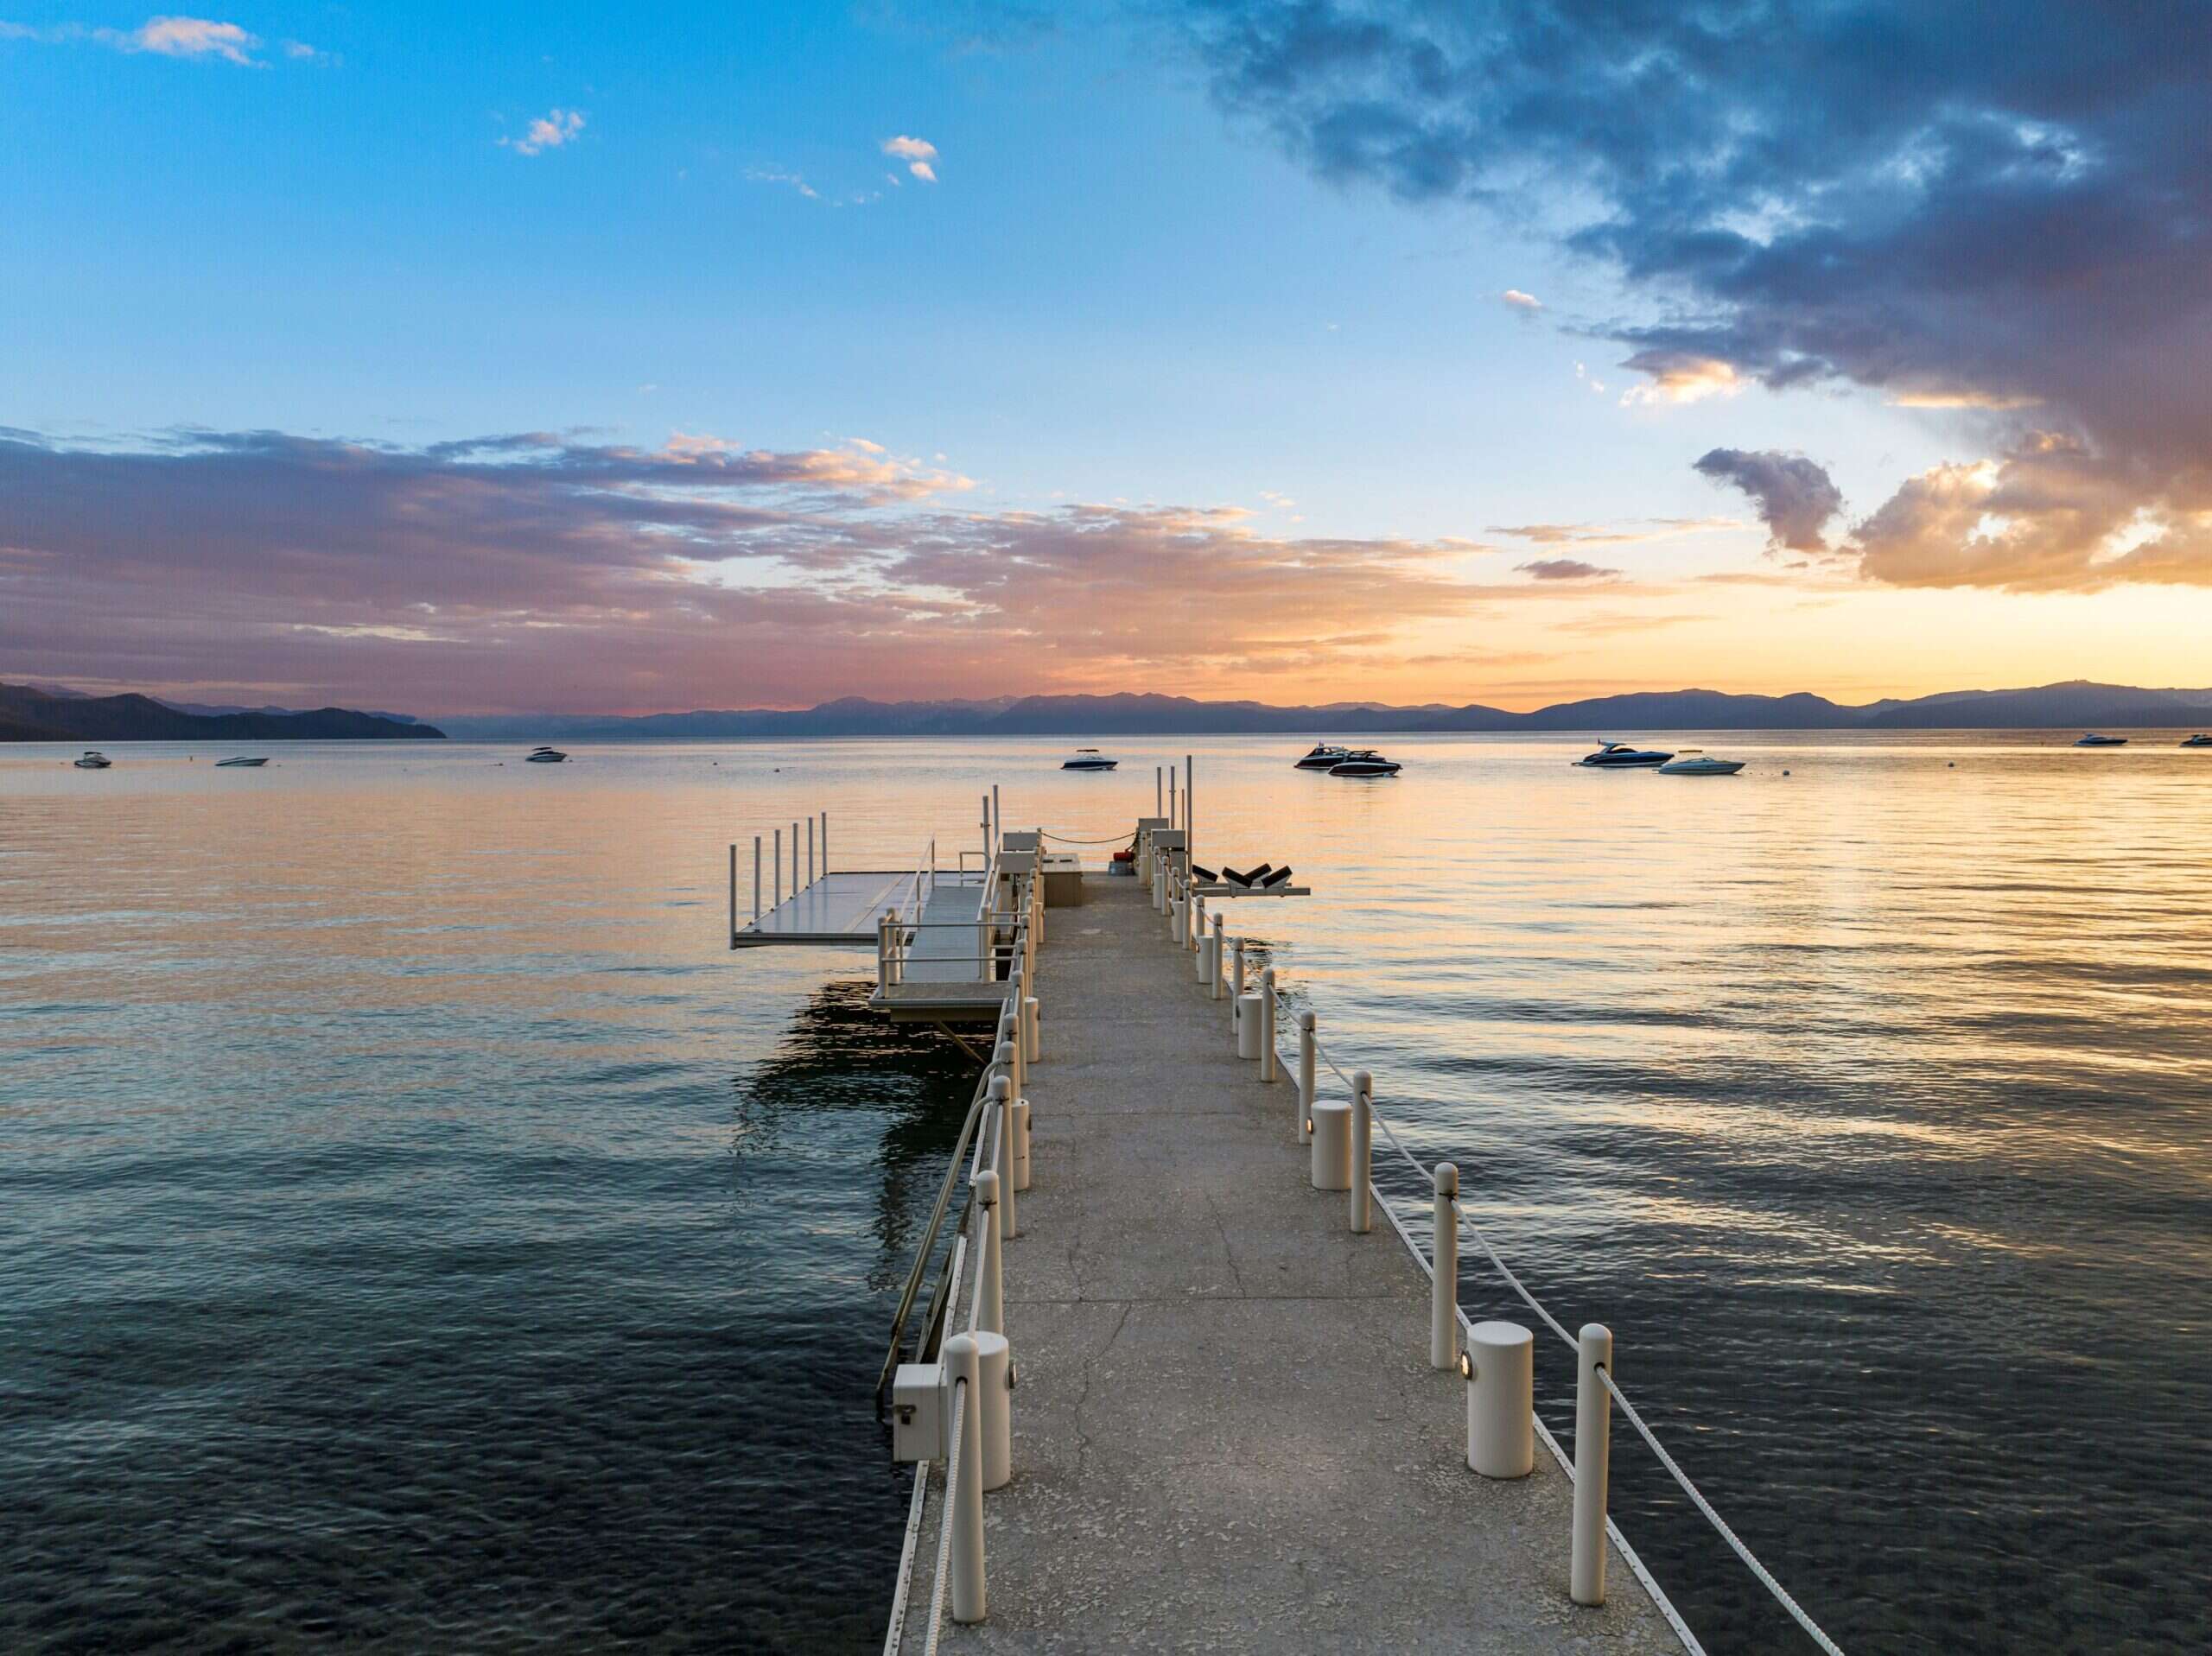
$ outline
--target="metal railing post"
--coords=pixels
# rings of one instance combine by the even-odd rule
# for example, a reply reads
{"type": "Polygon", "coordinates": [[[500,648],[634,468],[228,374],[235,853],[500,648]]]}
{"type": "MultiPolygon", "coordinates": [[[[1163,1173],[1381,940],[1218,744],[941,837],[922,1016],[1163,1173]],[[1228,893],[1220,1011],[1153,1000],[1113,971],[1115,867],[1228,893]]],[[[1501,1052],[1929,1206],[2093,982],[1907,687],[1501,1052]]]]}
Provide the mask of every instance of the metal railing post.
{"type": "Polygon", "coordinates": [[[1262,1031],[1261,1080],[1270,1084],[1276,1080],[1278,1070],[1276,1044],[1279,1017],[1275,970],[1271,965],[1262,972],[1262,1031]]]}
{"type": "Polygon", "coordinates": [[[1005,1334],[1003,1289],[1002,1242],[998,1232],[995,1211],[999,1200],[999,1174],[987,1168],[974,1177],[975,1199],[982,1215],[979,1230],[979,1245],[982,1250],[976,1325],[982,1332],[1005,1334]]]}
{"type": "Polygon", "coordinates": [[[1224,953],[1226,942],[1224,917],[1217,913],[1212,919],[1211,943],[1211,951],[1207,957],[1207,973],[1210,998],[1218,1000],[1223,998],[1224,988],[1224,953]]]}
{"type": "Polygon", "coordinates": [[[1439,1163],[1433,1170],[1433,1261],[1430,1355],[1433,1368],[1452,1369],[1458,1361],[1458,1171],[1452,1163],[1439,1163]]]}
{"type": "Polygon", "coordinates": [[[890,916],[887,914],[879,917],[877,927],[877,980],[879,994],[889,988],[890,945],[889,931],[890,916]]]}
{"type": "Polygon", "coordinates": [[[980,1396],[980,1367],[976,1341],[963,1332],[946,1339],[944,1354],[956,1441],[948,1457],[948,1520],[951,1526],[949,1568],[951,1613],[957,1623],[973,1624],[984,1621],[987,1612],[982,1467],[982,1431],[980,1396]]]}
{"type": "Polygon", "coordinates": [[[1300,1012],[1298,1020],[1300,1031],[1296,1109],[1299,1144],[1309,1142],[1308,1119],[1316,1094],[1317,1056],[1316,1017],[1309,1009],[1300,1012]]]}
{"type": "Polygon", "coordinates": [[[1600,1373],[1612,1367],[1612,1336],[1605,1326],[1590,1323],[1580,1329],[1572,1533],[1571,1596],[1579,1605],[1597,1606],[1605,1602],[1606,1525],[1609,1475],[1610,1399],[1600,1373]]]}
{"type": "Polygon", "coordinates": [[[1372,1078],[1369,1071],[1357,1069],[1352,1075],[1351,1182],[1349,1200],[1349,1229],[1357,1234],[1367,1234],[1372,1228],[1371,1169],[1372,1152],[1372,1078]]]}
{"type": "Polygon", "coordinates": [[[1246,987],[1246,952],[1249,940],[1240,937],[1235,941],[1233,951],[1234,969],[1232,995],[1240,1003],[1246,987]]]}

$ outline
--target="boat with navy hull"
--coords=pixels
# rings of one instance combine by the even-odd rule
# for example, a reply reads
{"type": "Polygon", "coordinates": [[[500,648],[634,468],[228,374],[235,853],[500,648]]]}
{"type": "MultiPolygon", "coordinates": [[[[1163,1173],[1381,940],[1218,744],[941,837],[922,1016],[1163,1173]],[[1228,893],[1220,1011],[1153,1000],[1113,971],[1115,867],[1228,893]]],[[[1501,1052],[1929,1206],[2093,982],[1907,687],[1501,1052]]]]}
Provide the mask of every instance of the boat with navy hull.
{"type": "Polygon", "coordinates": [[[1663,765],[1675,757],[1674,752],[1637,749],[1625,743],[1607,740],[1597,750],[1575,763],[1583,767],[1609,769],[1651,768],[1663,765]]]}
{"type": "Polygon", "coordinates": [[[257,768],[266,765],[269,761],[265,756],[238,756],[218,761],[215,768],[257,768]]]}
{"type": "Polygon", "coordinates": [[[72,762],[75,768],[92,770],[111,768],[112,762],[103,753],[96,750],[87,750],[82,756],[72,762]]]}
{"type": "Polygon", "coordinates": [[[1317,745],[1306,754],[1295,762],[1295,768],[1325,771],[1331,771],[1348,757],[1351,750],[1340,745],[1322,743],[1317,745]]]}
{"type": "Polygon", "coordinates": [[[546,746],[541,746],[527,755],[525,762],[535,764],[551,764],[566,762],[569,757],[566,752],[546,746]]]}
{"type": "Polygon", "coordinates": [[[1396,776],[1402,768],[1399,762],[1390,759],[1372,750],[1353,750],[1347,752],[1342,759],[1330,768],[1328,775],[1342,777],[1377,777],[1396,776]]]}
{"type": "Polygon", "coordinates": [[[1062,764],[1063,771],[1111,771],[1116,768],[1118,761],[1103,754],[1096,748],[1081,748],[1062,764]]]}
{"type": "Polygon", "coordinates": [[[2084,734],[2071,745],[2076,747],[2114,747],[2126,745],[2128,739],[2092,733],[2084,734]]]}

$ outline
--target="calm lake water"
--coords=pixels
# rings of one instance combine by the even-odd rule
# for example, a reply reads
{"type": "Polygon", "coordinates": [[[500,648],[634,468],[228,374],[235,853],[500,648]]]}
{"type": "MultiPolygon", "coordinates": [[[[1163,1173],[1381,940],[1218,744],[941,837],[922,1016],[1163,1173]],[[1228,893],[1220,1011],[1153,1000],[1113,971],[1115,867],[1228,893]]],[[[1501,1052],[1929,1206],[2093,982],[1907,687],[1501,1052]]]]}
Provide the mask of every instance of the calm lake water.
{"type": "MultiPolygon", "coordinates": [[[[2122,751],[2074,752],[2058,737],[1688,738],[1753,760],[1727,782],[1571,770],[1585,743],[1519,738],[1397,740],[1402,778],[1359,784],[1292,771],[1296,740],[1117,741],[1118,774],[1062,775],[1056,742],[575,746],[568,766],[523,766],[518,746],[280,746],[266,770],[216,771],[210,750],[122,746],[110,772],[76,772],[56,749],[0,749],[0,1650],[872,1650],[881,1635],[907,1492],[869,1398],[893,1303],[974,1076],[957,1049],[866,1012],[863,955],[724,948],[727,846],[824,809],[839,864],[899,866],[977,842],[977,794],[1001,783],[1007,824],[1104,836],[1152,808],[1154,766],[1198,751],[1201,860],[1292,861],[1317,898],[1233,911],[1419,1156],[1459,1163],[1470,1214],[1563,1322],[1611,1325],[1621,1382],[1751,1545],[1853,1652],[2197,1652],[2212,1646],[2212,1386],[2205,1367],[2212,1313],[2212,758],[2160,733],[2122,751]]],[[[1616,1511],[1648,1562],[1716,1654],[1802,1647],[1618,1424],[1616,1511]]],[[[1540,1346],[1541,1406],[1564,1430],[1572,1371],[1540,1346]]],[[[1477,1316],[1516,1307],[1471,1261],[1462,1293],[1477,1316]]]]}

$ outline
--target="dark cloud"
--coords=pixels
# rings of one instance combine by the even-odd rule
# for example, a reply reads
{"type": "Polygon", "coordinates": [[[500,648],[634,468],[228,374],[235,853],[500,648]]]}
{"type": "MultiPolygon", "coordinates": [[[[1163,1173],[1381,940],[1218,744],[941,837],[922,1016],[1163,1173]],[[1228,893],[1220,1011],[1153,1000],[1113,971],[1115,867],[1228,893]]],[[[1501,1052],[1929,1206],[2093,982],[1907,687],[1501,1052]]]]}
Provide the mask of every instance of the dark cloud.
{"type": "Polygon", "coordinates": [[[652,451],[531,434],[406,448],[267,433],[187,433],[129,448],[73,447],[0,431],[0,666],[9,676],[117,682],[153,689],[257,687],[267,701],[308,697],[448,711],[768,705],[832,696],[1022,690],[1352,668],[1394,647],[1409,617],[1462,612],[1495,593],[1452,578],[1459,543],[1270,537],[1232,509],[1074,506],[1047,513],[974,512],[953,505],[966,480],[863,444],[784,454],[685,435],[652,451]]]}
{"type": "Polygon", "coordinates": [[[1735,486],[1751,499],[1759,519],[1769,527],[1770,546],[1796,551],[1821,552],[1828,549],[1824,532],[1827,523],[1843,509],[1843,496],[1821,465],[1804,456],[1780,452],[1713,448],[1694,463],[1694,469],[1713,480],[1735,486]]]}
{"type": "MultiPolygon", "coordinates": [[[[1615,265],[1649,304],[1648,316],[1612,329],[1661,393],[1681,397],[1725,384],[1720,371],[1781,388],[1834,380],[1873,388],[1904,405],[1951,410],[1961,435],[1994,443],[2025,495],[2048,485],[2047,437],[2075,443],[2099,479],[2089,498],[2040,516],[2023,566],[1955,548],[1962,580],[2037,584],[2051,572],[2045,537],[2097,528],[2107,485],[2123,487],[2130,522],[2184,543],[2212,498],[2212,122],[2205,119],[2212,5],[2009,0],[1968,7],[1886,0],[1778,6],[1770,0],[1540,0],[1509,7],[1330,0],[1287,5],[1194,0],[1184,13],[1223,103],[1260,121],[1324,177],[1375,182],[1407,200],[1471,199],[1548,217],[1564,242],[1615,265]]],[[[1926,523],[1937,479],[1893,514],[1926,523]]],[[[2073,549],[2090,582],[2111,547],[2073,549]]],[[[2193,557],[2139,558],[2137,569],[2194,568],[2193,557]]]]}
{"type": "Polygon", "coordinates": [[[1531,574],[1535,580],[1547,581],[1586,580],[1618,575],[1619,570],[1572,558],[1556,557],[1532,561],[1515,566],[1518,570],[1531,574]]]}

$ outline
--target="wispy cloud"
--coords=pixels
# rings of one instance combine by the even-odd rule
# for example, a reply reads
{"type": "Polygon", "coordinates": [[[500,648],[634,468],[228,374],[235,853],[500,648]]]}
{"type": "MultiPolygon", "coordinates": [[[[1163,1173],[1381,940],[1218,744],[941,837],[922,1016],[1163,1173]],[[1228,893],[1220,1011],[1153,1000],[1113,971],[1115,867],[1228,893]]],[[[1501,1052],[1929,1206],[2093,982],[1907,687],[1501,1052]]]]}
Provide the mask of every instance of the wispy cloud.
{"type": "Polygon", "coordinates": [[[1543,307],[1541,301],[1525,291],[1509,288],[1499,295],[1501,302],[1526,314],[1532,314],[1541,310],[1543,307]]]}
{"type": "MultiPolygon", "coordinates": [[[[259,38],[237,23],[180,16],[155,16],[134,29],[90,28],[78,24],[36,26],[0,22],[0,38],[55,45],[87,41],[120,52],[190,60],[217,60],[247,67],[268,67],[257,54],[263,43],[259,38]]],[[[313,48],[293,49],[294,43],[286,44],[288,56],[314,55],[313,48]]]]}
{"type": "Polygon", "coordinates": [[[744,175],[750,181],[790,187],[806,199],[820,200],[819,193],[798,173],[771,167],[746,168],[744,175]]]}
{"type": "Polygon", "coordinates": [[[1517,569],[1543,581],[1587,581],[1618,575],[1622,571],[1573,558],[1555,557],[1531,561],[1515,566],[1517,569]]]}
{"type": "Polygon", "coordinates": [[[543,117],[531,119],[521,136],[508,136],[499,138],[498,143],[526,156],[536,155],[546,150],[563,147],[576,139],[586,126],[586,117],[581,111],[555,108],[543,117]]]}
{"type": "Polygon", "coordinates": [[[925,182],[934,183],[938,180],[934,166],[939,155],[937,147],[925,140],[902,135],[885,141],[881,146],[882,154],[906,162],[908,173],[925,182]]]}

